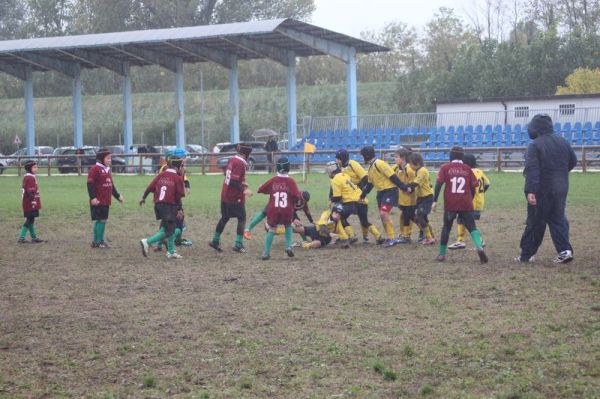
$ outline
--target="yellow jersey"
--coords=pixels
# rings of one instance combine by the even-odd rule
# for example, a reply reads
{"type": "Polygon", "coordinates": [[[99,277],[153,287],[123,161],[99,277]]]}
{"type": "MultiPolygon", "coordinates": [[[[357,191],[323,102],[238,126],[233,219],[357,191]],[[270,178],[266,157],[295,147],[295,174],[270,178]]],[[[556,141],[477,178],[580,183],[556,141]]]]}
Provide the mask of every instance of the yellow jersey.
{"type": "Polygon", "coordinates": [[[363,178],[367,175],[367,173],[360,163],[354,160],[350,160],[347,167],[342,168],[342,172],[346,174],[351,180],[357,186],[363,178]]]}
{"type": "Polygon", "coordinates": [[[351,181],[350,177],[343,173],[338,173],[332,178],[331,182],[332,196],[335,197],[342,197],[342,203],[353,202],[359,201],[362,191],[351,181]]]}
{"type": "Polygon", "coordinates": [[[392,188],[398,188],[389,178],[394,175],[394,171],[392,167],[386,162],[380,159],[374,159],[371,163],[368,169],[368,179],[370,183],[372,183],[376,191],[381,191],[392,188]]]}
{"type": "Polygon", "coordinates": [[[340,220],[336,222],[330,218],[331,214],[331,210],[325,210],[321,215],[320,219],[315,225],[320,235],[325,236],[321,231],[321,226],[326,226],[330,233],[336,233],[341,240],[347,240],[348,236],[344,229],[340,220]]]}
{"type": "Polygon", "coordinates": [[[430,195],[433,195],[433,191],[430,179],[429,172],[425,167],[421,167],[416,170],[416,174],[414,182],[417,184],[415,191],[418,198],[426,197],[430,195]]]}
{"type": "Polygon", "coordinates": [[[482,170],[477,168],[473,168],[472,170],[479,183],[474,196],[473,201],[473,206],[475,211],[481,211],[484,209],[485,195],[485,186],[489,186],[490,182],[488,178],[482,170]]]}
{"type": "MultiPolygon", "coordinates": [[[[405,164],[404,166],[395,165],[393,168],[396,175],[397,175],[401,182],[407,185],[414,182],[416,176],[415,172],[409,164],[405,164]]],[[[410,193],[400,190],[399,197],[399,206],[412,206],[416,205],[417,195],[415,190],[411,191],[410,193]]]]}

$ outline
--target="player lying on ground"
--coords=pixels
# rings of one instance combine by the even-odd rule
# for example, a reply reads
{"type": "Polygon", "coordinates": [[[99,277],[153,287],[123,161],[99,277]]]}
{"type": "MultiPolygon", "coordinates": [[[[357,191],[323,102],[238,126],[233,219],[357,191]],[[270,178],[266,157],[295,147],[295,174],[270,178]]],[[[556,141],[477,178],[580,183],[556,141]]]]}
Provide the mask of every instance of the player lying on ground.
{"type": "Polygon", "coordinates": [[[341,222],[341,219],[344,211],[342,204],[337,204],[330,210],[324,211],[318,221],[313,225],[303,226],[299,223],[295,223],[294,228],[295,232],[310,239],[310,241],[301,244],[304,249],[315,249],[323,247],[329,244],[331,240],[336,238],[340,240],[343,248],[349,248],[348,237],[341,222]]]}

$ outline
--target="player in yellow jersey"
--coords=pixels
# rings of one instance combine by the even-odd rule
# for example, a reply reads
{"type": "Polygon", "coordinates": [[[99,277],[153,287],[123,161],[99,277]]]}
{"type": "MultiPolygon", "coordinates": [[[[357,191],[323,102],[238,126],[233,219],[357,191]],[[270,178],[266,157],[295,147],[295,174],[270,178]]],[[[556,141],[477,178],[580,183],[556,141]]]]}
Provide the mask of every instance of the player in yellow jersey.
{"type": "Polygon", "coordinates": [[[302,243],[302,247],[306,249],[316,249],[328,245],[334,237],[342,241],[343,248],[349,248],[348,240],[348,236],[342,224],[341,220],[343,212],[343,205],[337,204],[330,210],[324,211],[319,219],[314,225],[302,226],[299,222],[295,222],[294,229],[295,232],[308,237],[312,241],[302,243]]]}
{"type": "MultiPolygon", "coordinates": [[[[351,160],[348,151],[345,149],[340,149],[335,154],[337,163],[345,175],[349,177],[350,181],[360,189],[363,190],[368,182],[368,178],[367,173],[360,163],[354,160],[351,160]]],[[[378,244],[382,244],[385,240],[379,231],[368,219],[368,198],[364,198],[357,201],[357,214],[360,221],[362,234],[364,242],[367,243],[369,239],[368,237],[369,233],[373,234],[378,244]]]]}
{"type": "MultiPolygon", "coordinates": [[[[354,215],[358,215],[361,220],[361,227],[363,222],[363,212],[359,212],[359,207],[366,204],[360,204],[362,191],[358,186],[353,183],[349,176],[342,172],[338,164],[333,162],[327,164],[326,171],[331,180],[330,198],[331,204],[336,204],[341,203],[343,206],[342,223],[351,243],[357,242],[356,236],[348,220],[349,216],[354,215]]],[[[377,228],[369,223],[367,218],[367,232],[371,232],[377,241],[383,240],[377,228]]]]}
{"type": "Polygon", "coordinates": [[[427,217],[431,213],[433,201],[433,191],[428,170],[424,166],[424,161],[422,155],[419,153],[412,153],[410,156],[410,164],[415,173],[414,183],[410,184],[415,188],[417,198],[415,214],[415,221],[419,227],[425,234],[425,240],[421,243],[424,245],[435,245],[435,240],[432,228],[427,217]]]}
{"type": "MultiPolygon", "coordinates": [[[[411,243],[411,237],[412,229],[411,224],[414,220],[415,216],[417,196],[415,191],[410,192],[400,191],[399,196],[399,207],[401,211],[399,223],[400,234],[397,240],[398,244],[406,244],[411,243]]],[[[402,147],[395,151],[394,156],[396,165],[393,168],[400,181],[407,185],[412,184],[416,176],[415,172],[408,162],[412,150],[408,147],[402,147]]]]}
{"type": "MultiPolygon", "coordinates": [[[[463,163],[470,166],[479,184],[475,192],[473,199],[473,217],[475,220],[479,220],[484,209],[485,195],[490,186],[490,181],[483,171],[477,167],[476,159],[473,154],[465,154],[463,157],[463,163]]],[[[458,249],[462,249],[466,248],[465,240],[464,238],[467,230],[462,222],[462,218],[458,218],[457,233],[457,242],[447,247],[452,250],[458,249]]]]}
{"type": "Polygon", "coordinates": [[[399,199],[399,195],[398,188],[404,191],[411,191],[410,186],[402,183],[389,164],[381,159],[377,159],[375,155],[375,149],[371,146],[365,146],[360,151],[365,163],[369,165],[367,174],[368,178],[368,182],[364,188],[361,198],[365,198],[374,187],[378,193],[376,197],[380,215],[387,239],[383,247],[390,247],[396,244],[394,227],[390,215],[393,208],[398,205],[399,199]]]}

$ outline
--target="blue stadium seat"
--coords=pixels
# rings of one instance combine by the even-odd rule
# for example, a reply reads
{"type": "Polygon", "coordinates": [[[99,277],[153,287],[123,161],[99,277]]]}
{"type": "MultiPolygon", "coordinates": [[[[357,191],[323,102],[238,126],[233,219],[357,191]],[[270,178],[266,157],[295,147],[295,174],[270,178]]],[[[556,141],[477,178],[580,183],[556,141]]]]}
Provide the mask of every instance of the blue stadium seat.
{"type": "Polygon", "coordinates": [[[562,128],[561,130],[561,124],[560,122],[556,122],[555,124],[554,122],[554,130],[556,133],[561,132],[562,128]]]}

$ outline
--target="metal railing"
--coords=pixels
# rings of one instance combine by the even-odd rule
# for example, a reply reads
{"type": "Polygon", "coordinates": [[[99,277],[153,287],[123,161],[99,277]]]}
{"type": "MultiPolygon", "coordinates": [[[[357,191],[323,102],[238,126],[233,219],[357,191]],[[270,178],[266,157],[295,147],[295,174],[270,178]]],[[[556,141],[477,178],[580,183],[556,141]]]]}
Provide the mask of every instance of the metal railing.
{"type": "MultiPolygon", "coordinates": [[[[14,159],[14,157],[0,157],[0,173],[22,175],[25,161],[33,159],[38,163],[38,174],[44,174],[48,176],[63,173],[80,175],[85,174],[95,162],[89,162],[90,156],[80,155],[20,157],[7,165],[5,163],[7,159],[14,159]],[[60,163],[61,158],[73,161],[68,164],[60,163]]],[[[320,170],[327,162],[335,159],[335,150],[321,150],[308,155],[300,151],[288,151],[276,153],[257,152],[252,155],[263,157],[261,161],[252,163],[249,169],[253,172],[267,173],[275,170],[275,161],[278,156],[285,155],[289,157],[294,170],[320,170]]],[[[514,169],[522,169],[524,165],[524,154],[527,147],[488,147],[474,148],[464,148],[464,152],[475,154],[480,167],[500,171],[514,169]]],[[[117,164],[113,161],[112,169],[114,173],[139,174],[154,174],[159,170],[161,163],[161,154],[121,154],[112,158],[121,159],[121,163],[117,164]]],[[[189,154],[200,160],[193,163],[186,164],[186,170],[192,174],[199,174],[222,173],[225,163],[217,161],[232,154],[189,154]]],[[[600,146],[574,146],[579,160],[577,167],[580,171],[586,172],[591,169],[600,168],[600,146]]],[[[447,161],[445,157],[451,148],[423,148],[418,151],[424,155],[427,168],[435,169],[447,161]],[[426,157],[430,153],[438,154],[437,158],[426,157]]],[[[378,156],[389,162],[393,162],[394,149],[377,149],[378,156]]],[[[360,159],[359,149],[348,151],[354,159],[360,159]]]]}
{"type": "MultiPolygon", "coordinates": [[[[426,113],[388,114],[378,115],[364,115],[356,117],[356,125],[358,129],[401,129],[406,128],[429,129],[442,126],[457,126],[480,125],[484,127],[488,125],[494,126],[499,125],[513,125],[517,124],[526,125],[535,114],[544,113],[550,115],[554,123],[580,123],[600,121],[600,107],[589,107],[585,108],[563,109],[554,108],[550,109],[517,109],[498,111],[484,111],[437,113],[436,112],[426,113]]],[[[302,124],[305,137],[309,132],[321,130],[325,131],[348,130],[349,126],[349,116],[329,116],[327,117],[305,117],[302,124]]]]}

